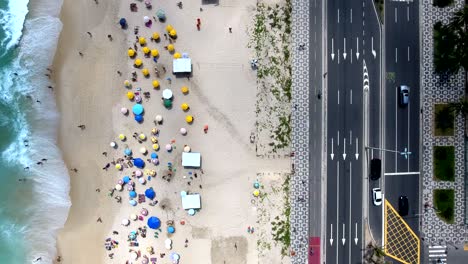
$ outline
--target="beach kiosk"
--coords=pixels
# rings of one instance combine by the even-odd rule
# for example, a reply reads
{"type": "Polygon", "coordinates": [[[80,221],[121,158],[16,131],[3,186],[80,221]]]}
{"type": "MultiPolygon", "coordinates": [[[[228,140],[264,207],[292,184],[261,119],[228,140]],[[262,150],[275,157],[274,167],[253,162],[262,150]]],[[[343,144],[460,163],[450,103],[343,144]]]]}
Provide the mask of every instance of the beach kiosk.
{"type": "Polygon", "coordinates": [[[188,152],[183,152],[182,155],[182,166],[185,167],[199,168],[201,165],[201,155],[200,153],[188,152]]]}
{"type": "Polygon", "coordinates": [[[178,58],[173,60],[173,72],[174,74],[183,73],[191,73],[192,71],[192,65],[191,60],[190,58],[182,57],[183,58],[178,58]]]}
{"type": "Polygon", "coordinates": [[[201,198],[200,194],[188,194],[184,196],[182,196],[182,205],[184,210],[196,209],[200,209],[201,207],[201,198]]]}

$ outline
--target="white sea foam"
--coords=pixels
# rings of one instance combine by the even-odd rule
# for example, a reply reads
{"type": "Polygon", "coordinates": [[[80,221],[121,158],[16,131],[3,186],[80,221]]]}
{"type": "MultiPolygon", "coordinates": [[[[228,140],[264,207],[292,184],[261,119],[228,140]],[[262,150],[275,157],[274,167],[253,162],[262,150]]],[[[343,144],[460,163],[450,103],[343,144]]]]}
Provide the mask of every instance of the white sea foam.
{"type": "MultiPolygon", "coordinates": [[[[5,81],[0,87],[0,92],[3,96],[2,100],[9,103],[22,95],[28,95],[33,97],[31,105],[32,111],[24,111],[24,109],[11,109],[18,113],[17,118],[11,125],[18,131],[16,140],[2,153],[2,158],[11,162],[18,162],[25,166],[30,166],[30,172],[33,183],[33,200],[30,208],[24,208],[29,211],[29,225],[25,228],[24,232],[28,238],[29,258],[32,263],[35,258],[42,257],[42,263],[51,263],[56,253],[56,231],[64,226],[71,203],[69,197],[70,182],[68,172],[56,143],[56,134],[58,119],[58,115],[53,95],[47,86],[52,84],[45,75],[46,69],[52,63],[62,25],[58,17],[63,0],[37,0],[29,4],[30,11],[24,24],[23,34],[20,45],[18,58],[10,72],[0,72],[0,78],[5,81]],[[48,160],[44,166],[31,166],[44,157],[48,160]],[[29,140],[29,147],[25,147],[23,142],[25,139],[29,140]],[[13,76],[13,71],[17,73],[17,77],[13,76]],[[42,103],[35,103],[38,99],[42,103]],[[16,90],[12,91],[13,86],[16,90]]],[[[15,32],[11,35],[15,37],[19,33],[15,32]]],[[[21,104],[11,104],[19,108],[21,104]]],[[[18,29],[9,28],[11,32],[18,29]]],[[[21,28],[19,32],[21,36],[21,28]]]]}
{"type": "Polygon", "coordinates": [[[8,11],[0,11],[0,25],[4,30],[7,36],[0,44],[1,47],[5,47],[3,52],[7,52],[12,47],[17,44],[21,36],[21,34],[25,17],[28,11],[27,5],[30,0],[14,0],[9,2],[8,11]]]}

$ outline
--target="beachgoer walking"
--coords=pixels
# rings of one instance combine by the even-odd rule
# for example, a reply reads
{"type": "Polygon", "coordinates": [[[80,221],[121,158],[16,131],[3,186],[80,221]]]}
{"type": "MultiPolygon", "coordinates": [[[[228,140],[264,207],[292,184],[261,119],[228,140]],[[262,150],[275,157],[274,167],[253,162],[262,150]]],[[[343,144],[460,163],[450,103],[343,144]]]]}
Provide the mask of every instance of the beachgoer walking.
{"type": "Polygon", "coordinates": [[[102,220],[100,216],[97,220],[97,222],[103,223],[102,222],[102,220]]]}
{"type": "Polygon", "coordinates": [[[200,12],[204,11],[203,10],[202,6],[201,8],[200,6],[200,12]]]}
{"type": "Polygon", "coordinates": [[[107,157],[107,152],[104,152],[101,154],[107,157]]]}
{"type": "Polygon", "coordinates": [[[51,76],[51,75],[47,73],[43,75],[47,76],[50,80],[51,76]]]}
{"type": "Polygon", "coordinates": [[[53,90],[53,87],[49,85],[48,88],[53,90]]]}
{"type": "Polygon", "coordinates": [[[82,129],[82,130],[86,128],[86,126],[82,124],[77,126],[79,127],[78,128],[82,129]]]}
{"type": "Polygon", "coordinates": [[[81,57],[83,57],[83,53],[82,52],[78,52],[81,57]]]}
{"type": "Polygon", "coordinates": [[[39,162],[36,163],[36,165],[43,165],[43,163],[39,161],[39,162]]]}
{"type": "Polygon", "coordinates": [[[98,0],[94,0],[96,4],[97,6],[98,4],[98,0]]]}
{"type": "Polygon", "coordinates": [[[165,34],[164,32],[164,36],[167,41],[168,38],[166,32],[165,34]]]}
{"type": "Polygon", "coordinates": [[[23,168],[25,169],[23,170],[29,170],[31,168],[28,166],[23,168]]]}
{"type": "Polygon", "coordinates": [[[36,100],[37,103],[41,103],[41,101],[40,100],[36,100]]]}
{"type": "Polygon", "coordinates": [[[100,190],[99,187],[98,189],[97,187],[96,192],[98,192],[99,194],[100,190]]]}
{"type": "Polygon", "coordinates": [[[87,34],[88,34],[91,39],[92,37],[92,36],[91,32],[87,32],[87,34]]]}
{"type": "Polygon", "coordinates": [[[229,27],[229,33],[232,33],[232,27],[229,27]]]}
{"type": "Polygon", "coordinates": [[[114,40],[113,39],[111,34],[108,34],[107,36],[110,41],[114,40]]]}
{"type": "Polygon", "coordinates": [[[162,65],[163,72],[166,73],[166,68],[163,66],[162,65]]]}
{"type": "Polygon", "coordinates": [[[117,71],[118,75],[121,76],[122,76],[122,73],[119,71],[117,71]]]}
{"type": "Polygon", "coordinates": [[[234,246],[236,251],[237,251],[237,244],[236,242],[234,246]]]}
{"type": "Polygon", "coordinates": [[[199,188],[202,189],[202,185],[199,185],[199,188]]]}

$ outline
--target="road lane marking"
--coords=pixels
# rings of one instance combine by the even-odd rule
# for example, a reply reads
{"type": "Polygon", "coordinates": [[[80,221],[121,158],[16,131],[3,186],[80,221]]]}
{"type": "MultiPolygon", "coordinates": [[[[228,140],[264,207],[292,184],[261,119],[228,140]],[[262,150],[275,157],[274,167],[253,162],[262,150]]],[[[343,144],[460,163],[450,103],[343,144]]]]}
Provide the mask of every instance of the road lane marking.
{"type": "MultiPolygon", "coordinates": [[[[398,135],[397,137],[398,129],[398,121],[397,123],[398,117],[398,97],[399,95],[396,96],[395,109],[395,148],[393,149],[397,149],[398,147],[398,135]]],[[[398,171],[397,166],[398,153],[396,153],[394,154],[395,164],[395,171],[398,171]]]]}
{"type": "MultiPolygon", "coordinates": [[[[352,179],[352,164],[351,162],[349,163],[350,169],[350,175],[349,192],[350,199],[349,206],[350,213],[349,220],[349,238],[351,239],[352,237],[351,219],[352,217],[352,183],[351,185],[352,179]]],[[[349,259],[348,263],[351,263],[351,252],[352,254],[351,247],[351,243],[347,243],[349,244],[349,259]]],[[[351,139],[350,140],[351,142],[351,139]]]]}
{"type": "Polygon", "coordinates": [[[334,40],[332,37],[331,42],[331,54],[332,62],[334,59],[334,55],[335,57],[334,51],[334,47],[333,49],[334,44],[334,40]]]}
{"type": "Polygon", "coordinates": [[[343,144],[344,142],[343,146],[344,150],[343,151],[343,155],[342,155],[344,160],[346,160],[346,155],[347,157],[346,150],[346,138],[344,138],[343,144]]]}
{"type": "Polygon", "coordinates": [[[353,59],[353,55],[352,57],[353,51],[351,47],[350,51],[351,57],[350,55],[351,63],[352,65],[353,59]]]}
{"type": "Polygon", "coordinates": [[[334,158],[334,146],[333,148],[334,143],[333,136],[331,139],[331,154],[330,154],[332,161],[334,158]]]}
{"type": "MultiPolygon", "coordinates": [[[[408,106],[407,117],[408,118],[407,125],[407,151],[410,152],[410,116],[411,110],[410,112],[411,102],[408,102],[408,106]]],[[[409,156],[407,159],[407,171],[409,171],[409,156]]]]}
{"type": "Polygon", "coordinates": [[[376,57],[376,51],[374,50],[373,43],[373,37],[371,37],[371,47],[372,53],[374,57],[375,60],[376,57]]]}
{"type": "Polygon", "coordinates": [[[409,10],[409,6],[407,6],[407,21],[410,21],[410,15],[409,10]]]}
{"type": "MultiPolygon", "coordinates": [[[[350,130],[350,139],[352,138],[352,130],[350,130]]],[[[350,145],[352,145],[352,141],[353,140],[349,140],[350,145]]]]}
{"type": "Polygon", "coordinates": [[[354,239],[355,245],[357,245],[358,239],[358,234],[357,229],[358,231],[357,221],[355,224],[355,238],[354,239]]]}
{"type": "Polygon", "coordinates": [[[397,23],[398,22],[397,17],[397,7],[395,7],[395,23],[397,23]]]}
{"type": "Polygon", "coordinates": [[[418,175],[421,173],[419,172],[395,172],[391,173],[384,173],[385,176],[391,176],[406,175],[418,175]]]}
{"type": "Polygon", "coordinates": [[[395,50],[395,62],[396,64],[398,60],[397,59],[398,51],[396,47],[395,50]]]}
{"type": "Polygon", "coordinates": [[[359,39],[357,36],[356,41],[357,46],[356,49],[356,57],[358,61],[359,58],[359,54],[360,56],[359,51],[359,39]]]}
{"type": "Polygon", "coordinates": [[[338,131],[337,144],[339,147],[339,144],[340,132],[338,129],[337,133],[338,131]]]}
{"type": "Polygon", "coordinates": [[[355,157],[357,161],[359,157],[359,149],[358,151],[359,146],[358,141],[359,143],[357,136],[356,139],[356,150],[355,157]]]}
{"type": "Polygon", "coordinates": [[[346,55],[347,57],[346,50],[346,38],[344,38],[344,46],[343,55],[345,61],[346,59],[346,55]]]}
{"type": "Polygon", "coordinates": [[[330,246],[332,246],[333,242],[333,224],[331,224],[330,233],[331,231],[330,237],[330,241],[329,239],[330,243],[330,246]]]}
{"type": "Polygon", "coordinates": [[[410,60],[410,48],[408,45],[407,50],[407,59],[409,63],[410,60]]]}
{"type": "Polygon", "coordinates": [[[339,106],[340,103],[340,91],[338,90],[337,92],[338,96],[337,97],[337,102],[339,106]]]}
{"type": "Polygon", "coordinates": [[[340,22],[340,11],[338,8],[337,12],[338,16],[337,14],[338,19],[337,20],[339,24],[340,22]]]}
{"type": "Polygon", "coordinates": [[[346,241],[345,236],[345,223],[342,224],[343,228],[342,243],[344,247],[346,241]]]}
{"type": "MultiPolygon", "coordinates": [[[[338,242],[339,236],[339,200],[340,200],[338,196],[337,199],[336,216],[336,229],[337,227],[336,234],[336,239],[338,242]]],[[[337,195],[339,195],[339,159],[337,162],[337,195]]],[[[337,245],[336,250],[336,262],[337,264],[339,263],[338,260],[339,260],[338,257],[339,253],[338,251],[339,247],[337,245]]]]}
{"type": "Polygon", "coordinates": [[[350,22],[352,25],[352,20],[353,14],[352,9],[350,9],[350,22]]]}
{"type": "Polygon", "coordinates": [[[338,65],[340,62],[340,58],[339,53],[340,55],[340,51],[338,48],[337,52],[338,56],[337,55],[338,59],[338,65]]]}

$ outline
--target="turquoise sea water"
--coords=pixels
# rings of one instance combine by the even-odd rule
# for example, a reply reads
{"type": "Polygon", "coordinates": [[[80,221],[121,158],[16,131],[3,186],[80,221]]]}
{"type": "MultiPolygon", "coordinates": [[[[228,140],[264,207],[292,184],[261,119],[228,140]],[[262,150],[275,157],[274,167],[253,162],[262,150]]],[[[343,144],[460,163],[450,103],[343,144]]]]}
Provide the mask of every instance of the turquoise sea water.
{"type": "Polygon", "coordinates": [[[0,0],[0,195],[0,263],[32,263],[36,258],[41,258],[43,263],[51,263],[56,251],[55,237],[58,229],[62,227],[66,219],[70,203],[68,194],[69,190],[69,177],[56,144],[56,132],[58,116],[56,111],[54,93],[46,86],[53,85],[45,75],[46,69],[52,62],[62,24],[57,17],[63,0],[35,0],[30,5],[29,0],[0,0]],[[43,159],[48,159],[41,165],[35,164],[43,159]]]}

